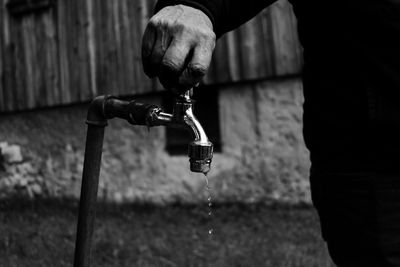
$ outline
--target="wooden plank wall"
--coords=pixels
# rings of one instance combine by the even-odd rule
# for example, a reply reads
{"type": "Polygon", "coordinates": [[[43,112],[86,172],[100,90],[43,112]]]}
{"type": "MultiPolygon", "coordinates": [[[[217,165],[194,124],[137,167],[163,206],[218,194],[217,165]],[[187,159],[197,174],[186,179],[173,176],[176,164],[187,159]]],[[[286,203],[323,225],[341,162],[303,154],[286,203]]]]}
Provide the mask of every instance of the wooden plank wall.
{"type": "Polygon", "coordinates": [[[293,13],[291,5],[285,0],[281,0],[262,12],[256,17],[242,26],[238,29],[227,34],[218,41],[212,65],[205,83],[220,83],[235,82],[299,74],[301,70],[302,62],[302,51],[297,34],[297,26],[295,17],[293,13]]]}
{"type": "MultiPolygon", "coordinates": [[[[158,83],[147,78],[142,71],[140,53],[141,37],[156,0],[56,0],[54,7],[17,16],[11,15],[5,5],[8,0],[0,0],[0,112],[6,112],[82,102],[101,94],[128,95],[145,93],[161,89],[158,83]]],[[[259,79],[299,73],[301,66],[301,51],[296,32],[296,23],[290,6],[285,0],[281,0],[242,27],[219,40],[211,68],[205,82],[209,84],[233,82],[255,79],[259,79]]]]}

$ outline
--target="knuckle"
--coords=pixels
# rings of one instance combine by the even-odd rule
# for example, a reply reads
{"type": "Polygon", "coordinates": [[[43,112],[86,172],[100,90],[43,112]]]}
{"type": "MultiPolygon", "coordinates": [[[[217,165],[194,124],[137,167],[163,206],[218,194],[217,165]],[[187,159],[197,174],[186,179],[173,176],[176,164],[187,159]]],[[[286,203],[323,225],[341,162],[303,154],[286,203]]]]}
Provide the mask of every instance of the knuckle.
{"type": "Polygon", "coordinates": [[[203,29],[201,28],[197,30],[197,32],[198,38],[204,41],[209,42],[214,42],[216,40],[216,36],[214,32],[207,29],[203,29]]]}
{"type": "Polygon", "coordinates": [[[216,36],[214,32],[212,31],[201,31],[200,33],[203,39],[207,40],[208,41],[214,41],[216,40],[216,36]]]}
{"type": "Polygon", "coordinates": [[[216,34],[214,32],[210,32],[208,38],[208,40],[214,50],[216,43],[216,34]]]}
{"type": "Polygon", "coordinates": [[[203,29],[200,27],[196,27],[183,25],[182,27],[183,27],[182,33],[190,40],[196,44],[203,44],[207,46],[212,48],[215,46],[216,40],[216,36],[214,32],[212,31],[207,30],[203,29]]]}
{"type": "Polygon", "coordinates": [[[183,31],[189,36],[195,37],[193,36],[198,36],[198,32],[200,31],[197,27],[191,26],[183,25],[183,31]]]}

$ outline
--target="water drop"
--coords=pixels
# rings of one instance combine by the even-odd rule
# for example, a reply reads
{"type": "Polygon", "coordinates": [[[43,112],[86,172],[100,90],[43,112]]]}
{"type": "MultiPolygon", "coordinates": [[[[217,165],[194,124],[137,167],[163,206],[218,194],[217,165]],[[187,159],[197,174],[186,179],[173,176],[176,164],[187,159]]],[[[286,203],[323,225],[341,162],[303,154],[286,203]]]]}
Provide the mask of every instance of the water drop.
{"type": "MultiPolygon", "coordinates": [[[[206,185],[205,187],[207,192],[208,210],[208,216],[210,216],[211,218],[212,212],[212,204],[211,189],[209,185],[208,176],[207,178],[207,173],[204,173],[205,181],[206,185]]],[[[213,229],[209,229],[208,233],[210,234],[208,235],[212,235],[213,231],[213,229]]]]}

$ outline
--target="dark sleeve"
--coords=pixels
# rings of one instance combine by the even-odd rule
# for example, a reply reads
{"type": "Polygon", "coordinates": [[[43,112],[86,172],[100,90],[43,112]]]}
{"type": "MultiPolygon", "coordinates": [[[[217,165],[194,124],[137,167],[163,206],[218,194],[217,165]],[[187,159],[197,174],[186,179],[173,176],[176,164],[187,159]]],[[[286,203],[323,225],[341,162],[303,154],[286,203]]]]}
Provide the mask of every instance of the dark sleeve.
{"type": "Polygon", "coordinates": [[[269,5],[277,0],[159,0],[156,5],[155,12],[157,12],[164,7],[174,5],[181,4],[193,7],[201,10],[209,16],[213,24],[214,30],[217,36],[218,37],[227,32],[231,31],[252,18],[269,5]]]}

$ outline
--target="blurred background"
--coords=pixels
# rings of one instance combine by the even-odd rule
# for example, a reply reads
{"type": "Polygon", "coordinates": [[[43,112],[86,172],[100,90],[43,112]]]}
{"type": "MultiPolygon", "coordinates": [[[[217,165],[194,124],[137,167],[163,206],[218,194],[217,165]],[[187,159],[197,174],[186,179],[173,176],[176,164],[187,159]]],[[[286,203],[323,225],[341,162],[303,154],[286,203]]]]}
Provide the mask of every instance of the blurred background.
{"type": "MultiPolygon", "coordinates": [[[[303,100],[301,80],[302,50],[297,36],[296,21],[290,4],[285,0],[281,0],[235,31],[227,34],[219,40],[210,70],[202,85],[193,93],[196,101],[195,113],[204,127],[215,147],[212,169],[208,176],[211,189],[213,214],[209,217],[204,175],[190,173],[187,153],[188,135],[177,130],[132,126],[122,120],[111,120],[106,130],[98,197],[99,203],[94,242],[94,266],[332,266],[319,232],[318,218],[311,205],[308,178],[309,160],[302,136],[302,106],[303,100]]],[[[97,95],[109,94],[159,105],[170,111],[173,99],[157,81],[148,79],[143,72],[141,62],[141,37],[155,4],[152,0],[0,0],[0,266],[72,266],[86,131],[85,121],[88,104],[97,95]]]]}

